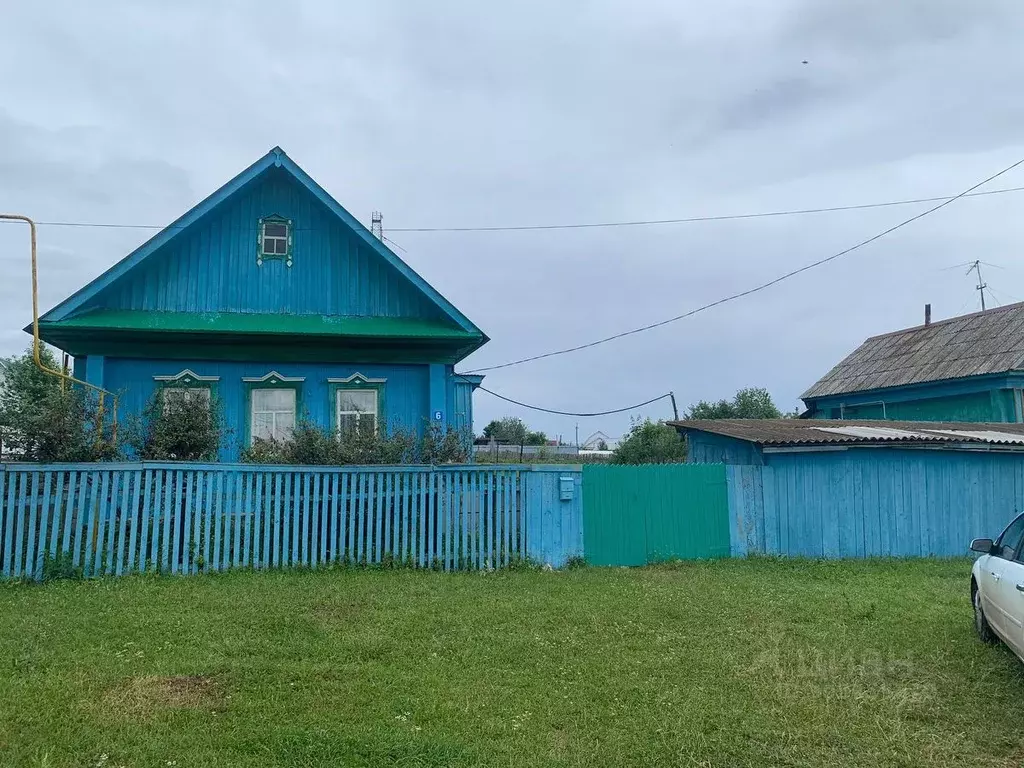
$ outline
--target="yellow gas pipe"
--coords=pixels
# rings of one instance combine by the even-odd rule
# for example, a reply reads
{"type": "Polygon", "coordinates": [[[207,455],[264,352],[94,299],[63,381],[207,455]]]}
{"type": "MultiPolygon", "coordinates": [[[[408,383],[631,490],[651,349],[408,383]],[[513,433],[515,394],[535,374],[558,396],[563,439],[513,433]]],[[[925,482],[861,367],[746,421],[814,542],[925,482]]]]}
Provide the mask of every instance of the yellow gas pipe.
{"type": "Polygon", "coordinates": [[[0,213],[0,220],[22,221],[28,224],[30,229],[31,255],[31,269],[33,324],[33,356],[36,366],[45,373],[59,377],[62,383],[62,389],[66,382],[72,382],[99,392],[98,433],[102,437],[102,425],[105,397],[109,395],[112,401],[112,430],[113,436],[116,441],[117,427],[117,411],[118,399],[116,395],[94,384],[78,379],[64,371],[52,369],[43,364],[40,353],[41,345],[39,334],[39,324],[37,280],[37,232],[35,222],[29,217],[18,214],[6,214],[0,213]]]}

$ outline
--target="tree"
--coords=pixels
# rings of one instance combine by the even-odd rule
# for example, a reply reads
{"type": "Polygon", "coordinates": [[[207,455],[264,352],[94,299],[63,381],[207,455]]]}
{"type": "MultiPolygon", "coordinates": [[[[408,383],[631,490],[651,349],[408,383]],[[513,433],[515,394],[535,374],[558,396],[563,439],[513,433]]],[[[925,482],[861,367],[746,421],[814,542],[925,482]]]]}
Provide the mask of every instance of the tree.
{"type": "Polygon", "coordinates": [[[705,420],[742,418],[747,419],[776,419],[784,416],[774,403],[767,389],[761,388],[744,388],[737,392],[732,401],[722,400],[716,402],[700,401],[695,405],[683,416],[687,419],[698,419],[705,420]]]}
{"type": "Polygon", "coordinates": [[[515,417],[505,417],[501,419],[493,420],[485,426],[482,435],[486,438],[515,445],[545,445],[548,441],[545,433],[538,431],[530,431],[522,419],[515,417]]]}
{"type": "Polygon", "coordinates": [[[608,446],[605,440],[599,439],[597,446],[597,450],[604,451],[608,451],[608,446]]]}
{"type": "MultiPolygon", "coordinates": [[[[32,349],[19,356],[3,360],[3,377],[0,381],[0,422],[5,448],[18,453],[27,461],[50,462],[95,461],[113,457],[116,449],[105,428],[100,428],[101,418],[98,396],[82,387],[61,382],[59,377],[42,371],[35,363],[32,349]]],[[[43,346],[40,351],[41,363],[51,370],[59,370],[59,364],[51,351],[43,346]]],[[[105,406],[110,407],[109,398],[105,406]]]]}
{"type": "Polygon", "coordinates": [[[666,425],[663,421],[653,422],[648,419],[633,422],[627,435],[613,452],[612,463],[621,464],[658,464],[683,462],[686,457],[686,443],[674,427],[666,425]]]}

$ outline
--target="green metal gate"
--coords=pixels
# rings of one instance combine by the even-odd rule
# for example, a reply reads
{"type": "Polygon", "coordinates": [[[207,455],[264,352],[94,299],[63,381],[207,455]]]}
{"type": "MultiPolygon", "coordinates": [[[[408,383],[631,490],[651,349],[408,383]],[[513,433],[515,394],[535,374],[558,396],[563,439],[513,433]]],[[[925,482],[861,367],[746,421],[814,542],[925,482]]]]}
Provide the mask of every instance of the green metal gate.
{"type": "Polygon", "coordinates": [[[587,465],[583,467],[584,554],[589,564],[607,566],[635,566],[672,558],[691,559],[730,556],[726,470],[724,465],[672,464],[631,466],[587,465]]]}

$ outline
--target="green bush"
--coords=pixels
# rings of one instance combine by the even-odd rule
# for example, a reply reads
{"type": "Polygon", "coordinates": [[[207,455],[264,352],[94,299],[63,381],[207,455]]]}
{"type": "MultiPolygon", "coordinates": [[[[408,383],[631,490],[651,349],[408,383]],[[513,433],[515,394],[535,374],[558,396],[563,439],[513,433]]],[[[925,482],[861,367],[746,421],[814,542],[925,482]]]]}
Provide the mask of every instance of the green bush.
{"type": "MultiPolygon", "coordinates": [[[[44,462],[87,462],[116,458],[117,450],[113,437],[110,418],[112,403],[106,398],[102,410],[97,394],[80,386],[64,382],[57,376],[42,371],[35,363],[31,349],[19,357],[3,360],[3,375],[0,381],[0,423],[5,451],[16,454],[27,461],[44,462]]],[[[59,365],[52,352],[45,347],[40,350],[41,363],[51,370],[59,370],[59,365]]]]}
{"type": "Polygon", "coordinates": [[[613,453],[612,463],[621,464],[653,464],[676,463],[685,461],[687,453],[685,441],[674,427],[669,426],[662,421],[654,422],[648,419],[633,422],[629,432],[613,453]]]}
{"type": "Polygon", "coordinates": [[[164,388],[154,393],[141,414],[133,415],[126,419],[122,442],[139,458],[146,460],[216,461],[225,431],[223,412],[220,401],[211,392],[208,404],[191,402],[187,397],[166,398],[166,393],[170,388],[164,388]]]}
{"type": "Polygon", "coordinates": [[[443,430],[438,427],[429,428],[422,439],[417,439],[416,433],[396,426],[382,433],[369,426],[357,427],[341,433],[331,433],[305,419],[297,425],[288,441],[257,439],[242,452],[242,461],[247,463],[301,465],[389,465],[415,463],[465,463],[468,456],[468,436],[450,428],[443,430]]]}

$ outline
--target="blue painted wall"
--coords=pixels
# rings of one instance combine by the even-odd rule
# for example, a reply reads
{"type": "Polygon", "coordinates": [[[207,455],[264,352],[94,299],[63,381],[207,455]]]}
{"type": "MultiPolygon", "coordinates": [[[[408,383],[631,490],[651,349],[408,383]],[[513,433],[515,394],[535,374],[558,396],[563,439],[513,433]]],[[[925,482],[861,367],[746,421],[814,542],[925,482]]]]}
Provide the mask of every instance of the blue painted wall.
{"type": "MultiPolygon", "coordinates": [[[[385,378],[383,419],[390,426],[398,425],[421,432],[427,419],[431,418],[429,395],[429,365],[325,364],[262,362],[193,361],[108,358],[105,363],[103,384],[109,390],[120,394],[120,411],[122,415],[140,412],[159,385],[154,376],[175,375],[186,368],[201,376],[220,376],[213,388],[222,405],[228,427],[233,431],[222,448],[220,460],[236,461],[242,448],[248,416],[246,409],[246,387],[242,377],[260,377],[274,370],[285,376],[304,377],[299,394],[299,410],[315,423],[329,429],[331,425],[332,406],[327,378],[344,378],[358,372],[370,378],[385,378]]],[[[450,370],[445,370],[448,386],[452,386],[450,370]]]]}
{"type": "Polygon", "coordinates": [[[972,537],[994,537],[1024,506],[1024,455],[1013,453],[896,449],[853,449],[839,452],[773,454],[767,467],[737,466],[728,467],[733,554],[758,553],[830,558],[885,556],[961,556],[966,554],[972,537]]]}
{"type": "Polygon", "coordinates": [[[1024,421],[1021,404],[1021,390],[1024,385],[1024,376],[1012,373],[978,376],[822,397],[804,399],[811,418],[832,419],[882,419],[920,421],[1018,422],[1024,421]]]}
{"type": "Polygon", "coordinates": [[[760,449],[755,445],[749,442],[703,432],[691,432],[686,435],[687,447],[687,463],[706,464],[710,463],[739,464],[760,464],[762,461],[760,449]]]}
{"type": "Polygon", "coordinates": [[[405,317],[443,320],[440,310],[282,168],[271,168],[105,289],[74,314],[93,308],[191,312],[215,312],[280,313],[405,317]],[[257,266],[257,220],[274,214],[293,219],[293,266],[288,268],[282,260],[268,260],[257,266]]]}

